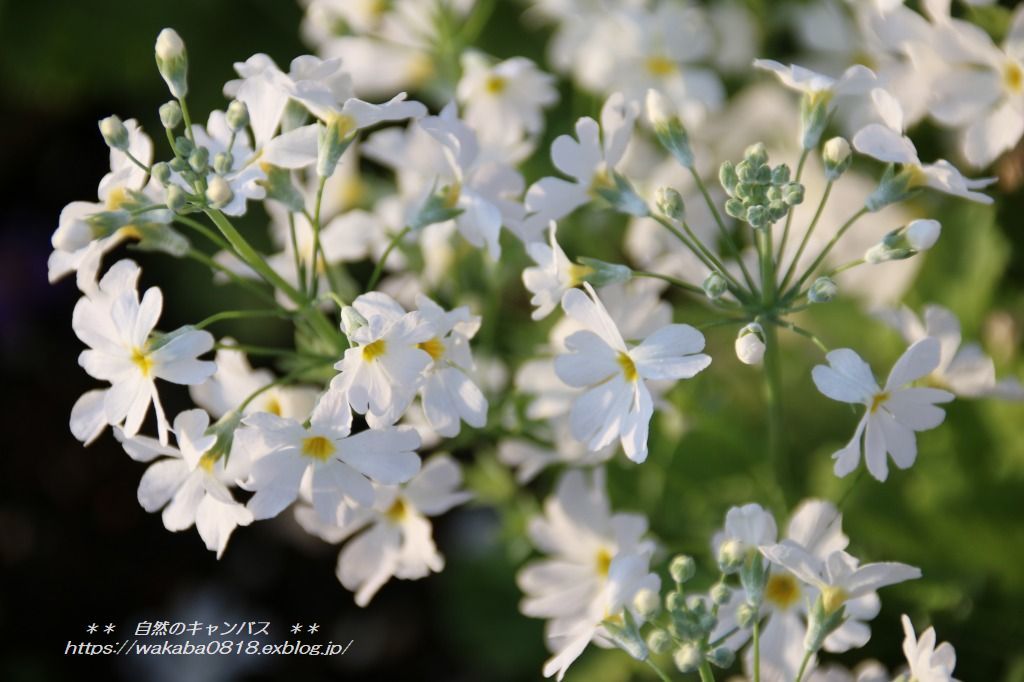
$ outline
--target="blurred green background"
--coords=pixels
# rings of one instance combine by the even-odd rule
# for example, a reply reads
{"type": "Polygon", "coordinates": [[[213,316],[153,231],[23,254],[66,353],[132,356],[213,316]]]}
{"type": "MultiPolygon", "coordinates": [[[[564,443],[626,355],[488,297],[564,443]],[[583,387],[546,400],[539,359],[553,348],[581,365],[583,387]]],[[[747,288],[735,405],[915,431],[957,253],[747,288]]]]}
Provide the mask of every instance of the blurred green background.
{"type": "MultiPolygon", "coordinates": [[[[46,285],[45,262],[60,209],[71,200],[91,200],[108,161],[95,121],[111,113],[137,118],[149,132],[160,130],[156,109],[167,97],[152,60],[152,44],[160,28],[173,25],[189,44],[193,113],[224,106],[221,85],[233,75],[231,63],[265,51],[281,64],[306,51],[297,37],[301,8],[286,0],[188,0],[176,3],[0,1],[0,225],[0,318],[3,327],[4,451],[0,460],[1,680],[58,680],[91,673],[109,679],[492,680],[538,680],[543,659],[542,623],[519,615],[513,573],[531,555],[523,524],[556,479],[550,470],[522,491],[495,457],[491,431],[460,439],[457,451],[479,502],[440,521],[437,541],[449,564],[443,574],[413,583],[393,581],[362,611],[334,578],[335,549],[297,539],[286,520],[239,530],[219,564],[191,532],[171,534],[138,507],[134,492],[143,468],[127,459],[109,434],[84,451],[67,430],[67,416],[76,397],[93,384],[75,363],[80,347],[70,328],[75,282],[46,285]],[[336,659],[199,660],[89,660],[62,656],[67,641],[84,641],[87,622],[113,622],[126,632],[140,619],[202,620],[207,615],[272,621],[283,642],[286,623],[319,621],[336,641],[357,640],[350,653],[336,659]]],[[[842,502],[852,552],[865,560],[898,560],[923,567],[925,579],[882,591],[883,608],[868,646],[841,661],[875,657],[892,667],[901,661],[899,613],[908,613],[920,627],[929,622],[957,649],[959,679],[1024,682],[1024,405],[960,400],[950,405],[944,426],[918,436],[920,457],[911,471],[893,471],[888,482],[832,476],[829,454],[852,433],[855,416],[815,391],[808,370],[821,359],[814,347],[785,335],[785,445],[799,491],[842,502]]],[[[668,552],[689,551],[710,567],[709,540],[730,505],[774,501],[757,370],[740,365],[732,352],[733,331],[708,332],[713,369],[671,394],[689,424],[682,437],[656,418],[649,461],[640,468],[617,456],[608,467],[614,507],[645,512],[668,552]]],[[[981,339],[995,358],[1000,375],[1023,375],[1019,352],[1024,313],[1024,260],[1020,255],[1024,193],[1014,185],[1011,162],[1024,156],[1020,149],[995,170],[1003,179],[994,208],[928,197],[927,212],[942,219],[945,229],[906,300],[914,309],[933,301],[950,307],[962,320],[965,339],[981,339]]],[[[463,254],[460,276],[438,298],[449,305],[469,298],[501,300],[501,315],[486,317],[479,351],[516,363],[531,355],[547,328],[529,322],[528,298],[517,278],[526,260],[521,248],[508,239],[501,272],[490,274],[475,254],[463,254]]],[[[210,289],[208,274],[193,264],[135,254],[144,267],[143,284],[165,288],[165,324],[179,325],[244,301],[228,290],[210,289]]],[[[881,373],[903,350],[901,339],[848,302],[837,302],[804,316],[830,347],[853,346],[881,373]]],[[[498,58],[522,54],[542,62],[547,34],[521,25],[522,3],[500,0],[478,44],[498,58]]],[[[586,209],[560,231],[568,254],[618,259],[623,221],[600,209],[586,209]]],[[[650,679],[650,674],[622,654],[592,649],[570,670],[570,680],[650,679]]],[[[548,140],[599,104],[562,83],[562,104],[548,116],[548,140]]],[[[765,56],[785,57],[793,47],[765,1],[753,4],[768,25],[765,56]]],[[[288,328],[241,323],[223,329],[240,338],[288,342],[288,328]]],[[[941,157],[946,139],[925,125],[917,133],[923,158],[941,157]]],[[[551,172],[544,143],[525,169],[529,180],[551,172]]],[[[699,319],[700,311],[675,298],[678,319],[699,319]]],[[[169,414],[188,406],[183,391],[165,398],[169,414]]],[[[252,210],[243,225],[252,233],[261,232],[264,220],[252,210]]]]}

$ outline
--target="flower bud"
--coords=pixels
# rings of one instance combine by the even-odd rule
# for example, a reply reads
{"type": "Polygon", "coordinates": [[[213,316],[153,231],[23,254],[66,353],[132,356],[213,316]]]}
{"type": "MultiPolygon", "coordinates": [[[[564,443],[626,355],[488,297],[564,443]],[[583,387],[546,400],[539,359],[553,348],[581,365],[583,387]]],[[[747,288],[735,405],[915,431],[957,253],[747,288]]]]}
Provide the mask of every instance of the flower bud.
{"type": "Polygon", "coordinates": [[[198,174],[205,174],[208,168],[209,160],[209,150],[205,147],[195,147],[189,155],[188,159],[190,168],[198,174]]]}
{"type": "Polygon", "coordinates": [[[723,645],[712,650],[708,655],[708,660],[717,667],[722,669],[729,668],[734,663],[735,657],[735,652],[731,649],[723,645]]]}
{"type": "Polygon", "coordinates": [[[718,300],[726,292],[728,285],[726,280],[717,272],[711,272],[703,282],[702,287],[705,293],[710,300],[718,300]]]}
{"type": "Polygon", "coordinates": [[[941,225],[938,221],[929,219],[920,219],[912,222],[905,228],[905,237],[911,248],[918,252],[925,251],[933,247],[939,238],[941,231],[941,225]]]}
{"type": "Polygon", "coordinates": [[[782,187],[782,201],[788,206],[794,206],[803,203],[805,190],[801,183],[791,182],[782,187]]]}
{"type": "Polygon", "coordinates": [[[745,219],[753,228],[761,228],[766,226],[769,221],[769,213],[767,208],[761,205],[755,205],[747,207],[745,214],[745,219]]]}
{"type": "Polygon", "coordinates": [[[701,651],[696,645],[689,643],[685,643],[673,654],[673,661],[677,668],[682,673],[688,673],[696,671],[700,666],[703,661],[703,656],[701,651]]]}
{"type": "Polygon", "coordinates": [[[175,138],[175,151],[181,156],[187,158],[195,148],[194,143],[185,136],[179,136],[175,138]]]}
{"type": "Polygon", "coordinates": [[[876,212],[889,205],[905,200],[915,193],[917,189],[913,184],[913,175],[910,170],[905,170],[898,173],[890,166],[886,170],[877,187],[865,201],[865,207],[871,212],[876,212]]]}
{"type": "Polygon", "coordinates": [[[828,121],[828,111],[831,93],[806,93],[801,100],[801,144],[803,149],[807,150],[815,148],[818,144],[828,121]]]}
{"type": "Polygon", "coordinates": [[[671,613],[678,613],[683,611],[686,607],[684,595],[676,591],[672,591],[667,594],[665,598],[665,609],[671,613]]]}
{"type": "Polygon", "coordinates": [[[720,546],[717,559],[720,570],[727,575],[737,572],[743,564],[745,557],[745,550],[742,544],[736,540],[728,540],[720,546]]]}
{"type": "Polygon", "coordinates": [[[355,118],[344,114],[338,114],[331,117],[325,125],[318,125],[318,145],[317,174],[323,178],[329,177],[333,174],[342,155],[351,143],[357,130],[355,118]]]}
{"type": "Polygon", "coordinates": [[[187,202],[187,196],[185,190],[176,184],[172,184],[167,187],[165,197],[165,202],[168,208],[175,212],[180,212],[185,206],[187,202]]]}
{"type": "Polygon", "coordinates": [[[351,306],[344,306],[341,311],[341,327],[346,336],[351,338],[355,331],[362,327],[366,326],[368,322],[356,309],[351,306]]]}
{"type": "Polygon", "coordinates": [[[127,129],[118,117],[113,115],[102,119],[99,123],[99,128],[105,142],[110,147],[122,151],[127,151],[129,146],[129,135],[127,129]]]}
{"type": "Polygon", "coordinates": [[[610,186],[597,187],[596,192],[613,207],[623,213],[639,217],[645,217],[649,215],[649,209],[645,201],[638,195],[636,191],[626,178],[615,171],[611,171],[611,178],[614,183],[610,186]]]}
{"type": "Polygon", "coordinates": [[[224,175],[230,172],[233,166],[234,161],[233,156],[230,152],[222,151],[215,155],[213,163],[214,170],[217,174],[224,175]]]}
{"type": "Polygon", "coordinates": [[[661,654],[667,651],[672,645],[672,639],[667,631],[660,629],[656,629],[649,632],[646,642],[649,650],[656,654],[661,654]]]}
{"type": "Polygon", "coordinates": [[[675,583],[680,584],[684,584],[694,577],[696,570],[696,564],[693,558],[687,555],[677,555],[672,560],[669,566],[669,573],[675,583]]]}
{"type": "Polygon", "coordinates": [[[791,175],[789,167],[785,164],[780,164],[771,170],[771,183],[776,186],[781,186],[789,184],[790,182],[791,175]]]}
{"type": "Polygon", "coordinates": [[[633,601],[633,606],[638,615],[645,621],[654,618],[658,613],[660,609],[660,599],[658,594],[654,591],[648,588],[640,589],[634,596],[633,601]]]}
{"type": "Polygon", "coordinates": [[[744,602],[736,609],[736,618],[738,626],[745,629],[751,627],[759,614],[759,608],[744,602]]]}
{"type": "Polygon", "coordinates": [[[238,100],[232,100],[227,109],[226,114],[226,119],[231,130],[237,133],[244,129],[249,123],[249,113],[246,104],[238,100]]]}
{"type": "Polygon", "coordinates": [[[172,100],[160,105],[159,112],[160,119],[164,128],[170,130],[175,129],[180,123],[182,119],[182,111],[178,101],[172,100]]]}
{"type": "Polygon", "coordinates": [[[852,154],[850,146],[846,139],[839,137],[833,137],[824,144],[822,152],[822,158],[824,163],[826,179],[830,182],[834,182],[849,168],[852,162],[852,154]]]}
{"type": "Polygon", "coordinates": [[[749,365],[758,365],[762,362],[765,351],[765,344],[763,328],[759,323],[754,322],[747,325],[741,329],[735,342],[735,351],[738,358],[742,363],[749,365]]]}
{"type": "Polygon", "coordinates": [[[165,162],[156,162],[151,169],[151,175],[160,185],[166,187],[170,181],[172,172],[170,166],[165,162]]]}
{"type": "Polygon", "coordinates": [[[158,69],[173,96],[179,99],[185,98],[188,90],[187,79],[188,60],[185,45],[180,36],[173,29],[165,28],[159,33],[155,46],[155,55],[158,69]]]}
{"type": "Polygon", "coordinates": [[[721,185],[726,192],[731,195],[735,193],[736,187],[739,182],[736,169],[734,165],[731,161],[726,161],[721,164],[719,171],[719,181],[721,185]]]}
{"type": "Polygon", "coordinates": [[[831,301],[838,294],[838,288],[836,282],[828,277],[823,276],[816,279],[808,291],[808,300],[812,303],[823,303],[831,301]]]}
{"type": "Polygon", "coordinates": [[[582,274],[579,280],[587,282],[598,288],[611,284],[627,282],[632,278],[633,271],[627,266],[620,264],[608,263],[597,259],[582,257],[578,259],[583,267],[579,270],[582,274]]]}
{"type": "Polygon", "coordinates": [[[682,221],[685,216],[685,204],[679,192],[672,188],[668,187],[660,187],[656,193],[656,206],[659,212],[669,219],[677,221],[682,221]]]}
{"type": "Polygon", "coordinates": [[[222,176],[214,175],[210,180],[206,192],[206,197],[214,208],[220,208],[228,204],[233,199],[234,194],[228,182],[222,176]]]}
{"type": "Polygon", "coordinates": [[[768,160],[768,154],[765,145],[761,142],[757,142],[747,147],[744,153],[744,159],[750,163],[754,167],[759,168],[765,165],[768,160]]]}
{"type": "Polygon", "coordinates": [[[688,135],[673,105],[663,94],[656,90],[649,88],[646,98],[646,105],[648,116],[657,137],[664,148],[669,151],[680,165],[686,168],[694,168],[694,156],[689,142],[688,135]]]}
{"type": "Polygon", "coordinates": [[[712,588],[709,595],[714,603],[720,606],[725,604],[731,596],[732,591],[730,587],[723,583],[716,583],[712,588]]]}

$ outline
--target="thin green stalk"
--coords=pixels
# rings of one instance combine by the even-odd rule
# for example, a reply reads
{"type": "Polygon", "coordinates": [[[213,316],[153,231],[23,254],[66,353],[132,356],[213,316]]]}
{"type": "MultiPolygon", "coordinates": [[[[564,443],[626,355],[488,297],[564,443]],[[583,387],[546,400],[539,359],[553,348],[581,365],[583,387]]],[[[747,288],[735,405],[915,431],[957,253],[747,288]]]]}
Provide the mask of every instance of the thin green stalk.
{"type": "MultiPolygon", "coordinates": [[[[308,292],[315,293],[318,289],[317,283],[318,275],[318,258],[321,258],[322,247],[320,241],[321,217],[321,208],[323,195],[327,177],[321,177],[318,184],[315,201],[315,205],[313,219],[311,225],[313,232],[313,250],[311,262],[311,271],[310,284],[308,288],[308,292]]],[[[325,273],[327,269],[326,259],[322,258],[325,273]]]]}
{"type": "Polygon", "coordinates": [[[711,211],[716,222],[732,255],[738,263],[749,287],[753,290],[755,287],[754,281],[741,257],[738,247],[734,241],[725,224],[711,196],[699,174],[692,166],[689,170],[705,201],[711,211]]]}
{"type": "Polygon", "coordinates": [[[279,309],[259,310],[227,310],[216,313],[193,325],[195,329],[203,329],[214,323],[225,320],[274,317],[284,319],[288,319],[291,317],[288,312],[278,308],[279,309]]]}
{"type": "Polygon", "coordinates": [[[702,288],[688,283],[670,276],[648,271],[636,270],[632,270],[632,276],[657,279],[667,282],[672,285],[689,292],[706,298],[706,294],[702,288]]]}
{"type": "MultiPolygon", "coordinates": [[[[786,220],[782,237],[779,243],[777,261],[781,264],[786,245],[790,231],[793,218],[794,210],[790,207],[786,220]]],[[[794,182],[799,183],[802,175],[810,149],[804,149],[800,156],[794,182]]]]}
{"type": "Polygon", "coordinates": [[[310,370],[337,361],[333,359],[325,359],[310,363],[294,370],[262,386],[251,393],[245,399],[235,410],[240,413],[243,412],[248,405],[257,397],[266,391],[276,386],[287,384],[292,382],[310,370]]]}
{"type": "Polygon", "coordinates": [[[714,682],[715,678],[712,670],[709,663],[705,660],[701,662],[699,670],[700,677],[702,682],[714,682]]]}
{"type": "Polygon", "coordinates": [[[132,162],[141,169],[148,173],[150,172],[150,167],[144,164],[139,160],[128,150],[124,150],[123,154],[124,153],[127,157],[132,162]]]}
{"type": "Polygon", "coordinates": [[[372,291],[380,279],[383,273],[384,266],[389,255],[397,245],[411,230],[411,226],[406,226],[392,238],[382,255],[378,261],[367,285],[366,291],[372,291]]]}
{"type": "Polygon", "coordinates": [[[660,679],[664,682],[671,682],[671,680],[663,670],[649,657],[644,660],[656,673],[660,679]]]}
{"type": "Polygon", "coordinates": [[[858,258],[834,269],[830,274],[830,276],[833,276],[858,266],[865,263],[865,258],[858,258]]]}
{"type": "Polygon", "coordinates": [[[827,354],[830,350],[826,344],[818,337],[813,333],[788,321],[776,320],[775,324],[788,329],[811,340],[823,353],[827,354]]]}
{"type": "Polygon", "coordinates": [[[813,652],[809,650],[805,652],[805,653],[798,671],[796,676],[793,682],[801,682],[813,652]]]}
{"type": "Polygon", "coordinates": [[[273,295],[259,286],[255,281],[242,277],[203,253],[194,249],[190,249],[186,256],[199,262],[215,271],[220,272],[235,284],[246,289],[272,305],[276,305],[277,302],[273,295]]]}
{"type": "MultiPolygon", "coordinates": [[[[811,222],[801,241],[800,245],[796,253],[789,266],[780,286],[780,289],[784,291],[795,272],[796,267],[806,248],[823,212],[825,206],[831,193],[833,182],[829,181],[826,186],[821,199],[811,222]]],[[[780,264],[782,255],[780,251],[780,264]]]]}
{"type": "Polygon", "coordinates": [[[298,282],[302,288],[302,293],[309,295],[305,288],[305,266],[299,251],[296,227],[295,214],[290,212],[289,215],[289,227],[290,239],[293,251],[294,263],[296,270],[298,282]]]}
{"type": "MultiPolygon", "coordinates": [[[[762,326],[765,338],[764,371],[764,384],[765,398],[768,416],[768,450],[784,506],[788,507],[790,492],[790,477],[789,465],[784,455],[782,445],[783,421],[781,390],[781,358],[776,327],[772,323],[762,326]]],[[[777,291],[775,277],[771,229],[766,227],[755,232],[757,246],[759,257],[761,280],[761,302],[762,310],[772,310],[775,304],[777,291]]]]}
{"type": "Polygon", "coordinates": [[[784,296],[785,301],[793,294],[800,291],[803,285],[807,280],[817,269],[827,256],[830,251],[851,226],[861,217],[870,211],[865,207],[863,207],[847,220],[840,228],[835,235],[824,248],[812,264],[805,272],[797,282],[784,296]]]}
{"type": "Polygon", "coordinates": [[[685,222],[682,223],[689,237],[673,225],[671,221],[661,216],[651,215],[657,222],[667,229],[709,269],[718,274],[725,279],[730,292],[740,300],[745,302],[746,298],[743,292],[743,287],[735,277],[727,271],[724,265],[696,236],[685,222]]]}
{"type": "Polygon", "coordinates": [[[182,98],[177,98],[182,111],[182,116],[184,124],[185,134],[189,140],[194,142],[194,137],[192,129],[192,122],[186,100],[183,96],[182,98]]]}
{"type": "Polygon", "coordinates": [[[753,625],[752,639],[753,653],[753,682],[760,682],[760,619],[755,618],[753,625]]]}

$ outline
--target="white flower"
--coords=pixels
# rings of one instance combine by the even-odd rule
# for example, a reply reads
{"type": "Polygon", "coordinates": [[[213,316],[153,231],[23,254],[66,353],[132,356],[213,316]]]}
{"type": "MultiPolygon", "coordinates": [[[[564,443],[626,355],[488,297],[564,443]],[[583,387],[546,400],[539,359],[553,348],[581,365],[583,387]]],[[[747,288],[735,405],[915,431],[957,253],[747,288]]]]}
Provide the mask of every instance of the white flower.
{"type": "Polygon", "coordinates": [[[440,515],[471,498],[471,494],[461,490],[462,475],[457,463],[448,456],[441,454],[427,460],[420,471],[402,487],[376,486],[373,507],[347,507],[338,526],[321,523],[314,509],[304,506],[295,508],[296,519],[307,531],[331,543],[339,543],[351,537],[339,555],[336,573],[339,580],[346,588],[355,592],[356,605],[366,606],[381,587],[392,578],[416,580],[443,569],[444,561],[433,541],[431,523],[427,517],[440,515]]]}
{"type": "Polygon", "coordinates": [[[527,616],[549,619],[546,629],[548,645],[555,654],[544,666],[545,677],[558,673],[558,679],[591,641],[608,645],[601,626],[602,621],[619,615],[641,588],[659,591],[660,581],[656,575],[648,572],[648,562],[655,545],[643,538],[648,528],[644,516],[632,514],[612,514],[604,488],[604,471],[598,468],[589,484],[580,470],[566,472],[559,481],[555,494],[544,502],[544,516],[532,519],[527,530],[535,546],[552,557],[527,564],[517,575],[517,583],[525,595],[519,609],[527,616]]]}
{"type": "Polygon", "coordinates": [[[566,255],[556,240],[556,223],[552,221],[549,227],[549,237],[548,244],[539,241],[526,244],[527,251],[537,267],[529,267],[524,269],[522,276],[525,288],[532,293],[531,304],[536,307],[531,316],[535,320],[543,319],[553,311],[566,291],[581,284],[583,276],[589,272],[588,268],[573,263],[566,255]]]}
{"type": "Polygon", "coordinates": [[[574,402],[571,415],[574,436],[595,451],[620,438],[627,457],[639,463],[646,459],[649,422],[653,412],[653,400],[645,381],[691,378],[709,365],[712,358],[699,352],[704,348],[704,336],[690,325],[674,324],[659,329],[637,346],[629,348],[591,286],[585,283],[586,293],[574,288],[564,294],[562,304],[566,313],[585,328],[566,338],[568,353],[556,357],[555,366],[558,377],[571,386],[588,389],[574,402]]]}
{"type": "Polygon", "coordinates": [[[767,59],[758,59],[753,62],[755,67],[774,73],[784,85],[812,98],[832,103],[833,98],[866,93],[876,80],[875,74],[865,66],[855,65],[848,68],[838,79],[827,76],[797,65],[786,66],[776,61],[767,59]]]}
{"type": "Polygon", "coordinates": [[[525,139],[530,143],[542,132],[544,124],[543,110],[557,102],[558,96],[553,77],[539,70],[534,62],[522,57],[516,57],[494,64],[483,54],[471,50],[463,53],[461,58],[462,76],[456,88],[456,95],[464,110],[463,116],[467,124],[474,129],[484,145],[500,148],[513,148],[525,139]]]}
{"type": "Polygon", "coordinates": [[[923,633],[920,641],[916,637],[913,626],[908,616],[902,614],[901,619],[905,635],[903,651],[910,668],[910,679],[916,682],[958,682],[952,677],[956,662],[955,651],[949,643],[944,642],[936,646],[937,635],[931,626],[923,633]]]}
{"type": "Polygon", "coordinates": [[[556,177],[545,177],[530,186],[526,195],[526,208],[531,214],[524,223],[525,234],[538,234],[553,220],[561,219],[589,201],[594,187],[609,182],[609,174],[621,160],[632,135],[633,127],[639,112],[638,102],[626,100],[620,92],[609,97],[602,108],[600,125],[590,117],[580,118],[576,124],[576,138],[561,134],[551,145],[551,159],[557,169],[572,179],[571,181],[556,177]]]}
{"type": "Polygon", "coordinates": [[[466,307],[446,311],[421,293],[416,299],[419,312],[431,328],[433,336],[418,346],[432,358],[420,391],[424,414],[429,425],[439,435],[449,437],[458,436],[461,420],[475,428],[482,428],[486,422],[488,403],[483,393],[470,376],[474,366],[469,343],[479,330],[481,317],[471,315],[466,307]]]}
{"type": "MultiPolygon", "coordinates": [[[[117,296],[83,297],[76,306],[73,315],[72,326],[76,334],[90,348],[80,354],[79,363],[92,376],[113,384],[103,397],[103,413],[108,425],[121,425],[127,437],[137,435],[151,402],[156,412],[160,443],[166,444],[168,425],[156,388],[155,379],[160,379],[178,384],[193,385],[205,380],[216,370],[215,363],[196,359],[213,347],[213,337],[207,332],[184,328],[156,338],[150,338],[162,311],[162,292],[156,287],[148,288],[140,302],[136,288],[119,286],[117,296]]],[[[133,284],[137,273],[131,279],[133,284]]]]}
{"type": "Polygon", "coordinates": [[[833,551],[823,559],[816,557],[792,540],[785,540],[781,543],[760,550],[771,561],[789,570],[798,578],[819,591],[826,614],[834,613],[850,601],[874,592],[883,587],[921,577],[921,569],[898,562],[883,562],[860,565],[857,559],[842,550],[833,551]]]}
{"type": "Polygon", "coordinates": [[[961,147],[966,160],[974,167],[987,166],[1002,153],[1014,147],[1024,134],[1024,7],[1017,8],[1010,23],[1010,29],[1001,48],[996,46],[988,35],[973,24],[948,17],[948,2],[943,17],[937,20],[937,42],[944,67],[941,79],[937,79],[929,108],[931,114],[942,124],[962,129],[961,147]]]}
{"type": "Polygon", "coordinates": [[[958,396],[970,398],[995,397],[1010,399],[1024,399],[1024,389],[1016,379],[1012,378],[997,382],[994,364],[977,343],[960,344],[962,340],[960,323],[952,312],[946,308],[934,304],[924,307],[923,322],[907,307],[879,311],[877,315],[881,320],[898,331],[909,344],[926,337],[937,338],[940,344],[940,360],[934,371],[929,375],[929,379],[948,389],[958,396]]]}
{"type": "Polygon", "coordinates": [[[331,381],[331,389],[345,394],[353,410],[366,415],[372,426],[393,424],[405,412],[420,386],[423,373],[433,360],[430,354],[420,346],[432,339],[433,331],[428,321],[418,312],[408,313],[391,297],[379,292],[370,292],[355,299],[352,306],[366,321],[366,325],[355,330],[349,337],[353,344],[335,366],[340,373],[331,381]]]}
{"type": "Polygon", "coordinates": [[[216,551],[218,560],[225,549],[231,534],[237,526],[248,526],[253,520],[252,513],[233,498],[228,487],[240,476],[239,460],[244,461],[244,456],[219,457],[211,453],[217,439],[215,435],[206,435],[210,417],[200,408],[180,413],[173,422],[177,448],[161,444],[157,440],[143,436],[128,437],[119,429],[115,429],[115,434],[125,450],[135,461],[150,462],[161,457],[147,469],[140,482],[138,493],[139,502],[146,511],[153,512],[163,509],[162,519],[166,529],[177,532],[195,525],[208,550],[216,551]]]}
{"type": "MultiPolygon", "coordinates": [[[[243,130],[236,133],[230,128],[224,111],[212,111],[208,119],[207,126],[193,125],[193,132],[196,146],[208,148],[211,167],[207,179],[210,194],[215,191],[222,196],[209,196],[211,201],[219,206],[219,210],[228,215],[238,216],[245,215],[247,200],[262,200],[267,194],[262,182],[266,176],[253,152],[247,132],[243,130]],[[221,175],[215,174],[212,168],[213,159],[220,153],[230,153],[232,160],[230,167],[221,175]]],[[[174,180],[189,192],[194,190],[178,176],[174,180]]]]}
{"type": "MultiPolygon", "coordinates": [[[[220,340],[221,347],[215,355],[216,372],[204,382],[190,387],[189,392],[194,402],[216,418],[220,418],[237,407],[252,394],[275,380],[274,373],[267,369],[253,369],[243,351],[226,347],[236,345],[233,339],[226,337],[220,340]]],[[[245,407],[243,414],[266,412],[287,418],[302,419],[309,415],[315,406],[318,393],[315,388],[298,386],[274,386],[263,391],[245,407]]]]}
{"type": "Polygon", "coordinates": [[[761,364],[766,349],[763,334],[763,329],[759,323],[750,323],[743,327],[738,334],[734,344],[736,355],[741,362],[748,365],[757,365],[761,364]]]}
{"type": "Polygon", "coordinates": [[[913,143],[904,133],[905,125],[903,111],[898,101],[886,90],[875,88],[870,92],[877,112],[885,123],[870,123],[857,132],[853,139],[853,145],[860,152],[884,162],[902,164],[909,173],[909,188],[926,186],[941,192],[983,203],[992,203],[992,198],[975,190],[986,187],[994,182],[994,178],[972,180],[965,177],[948,161],[940,160],[931,164],[922,164],[913,143]]]}
{"type": "Polygon", "coordinates": [[[913,465],[917,454],[914,432],[935,428],[943,421],[945,414],[936,404],[952,401],[953,394],[935,388],[905,387],[933,372],[940,363],[940,342],[932,338],[925,338],[911,345],[894,366],[883,389],[879,387],[869,366],[851,349],[838,349],[827,354],[829,366],[819,365],[812,370],[812,377],[819,390],[829,398],[842,402],[864,404],[867,408],[849,444],[834,454],[836,475],[842,477],[854,470],[860,462],[863,442],[864,459],[871,475],[883,482],[888,476],[887,453],[891,455],[898,468],[905,469],[913,465]]]}
{"type": "Polygon", "coordinates": [[[256,493],[247,504],[255,519],[273,518],[295,500],[304,481],[311,487],[313,507],[323,523],[338,523],[347,504],[369,507],[374,503],[374,491],[371,481],[391,486],[407,481],[420,469],[420,459],[414,451],[421,441],[412,428],[397,427],[351,434],[351,412],[344,395],[332,390],[324,394],[310,417],[308,428],[295,419],[287,419],[265,412],[251,414],[241,421],[244,426],[235,433],[236,447],[244,448],[252,460],[249,477],[241,486],[256,493]]]}

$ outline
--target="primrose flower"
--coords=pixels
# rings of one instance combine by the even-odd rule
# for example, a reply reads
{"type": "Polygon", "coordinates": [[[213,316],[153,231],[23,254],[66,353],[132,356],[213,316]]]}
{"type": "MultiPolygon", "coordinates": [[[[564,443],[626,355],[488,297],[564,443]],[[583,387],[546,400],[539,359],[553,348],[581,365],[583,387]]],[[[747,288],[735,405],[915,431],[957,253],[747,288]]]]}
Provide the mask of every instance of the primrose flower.
{"type": "Polygon", "coordinates": [[[956,662],[956,655],[952,646],[947,641],[936,646],[937,637],[933,627],[929,627],[918,640],[909,617],[902,614],[901,619],[905,635],[903,650],[910,669],[910,679],[916,682],[958,682],[952,675],[956,662]]]}
{"type": "Polygon", "coordinates": [[[655,331],[636,347],[628,348],[615,324],[589,284],[584,283],[585,292],[573,288],[563,295],[562,305],[567,314],[585,328],[564,340],[569,353],[559,355],[555,361],[556,374],[569,386],[587,389],[573,404],[571,416],[573,435],[594,451],[620,439],[627,457],[638,463],[646,460],[649,423],[653,412],[653,400],[646,381],[691,378],[708,366],[712,358],[699,352],[704,348],[704,336],[693,327],[683,324],[672,324],[655,331]]]}
{"type": "Polygon", "coordinates": [[[869,366],[852,349],[838,349],[827,354],[828,366],[818,365],[812,371],[812,377],[819,390],[829,398],[842,402],[864,404],[867,408],[849,444],[834,454],[836,476],[844,477],[854,470],[860,461],[862,450],[868,470],[879,481],[885,481],[888,474],[887,453],[891,455],[898,468],[906,469],[913,465],[917,454],[914,432],[933,429],[943,422],[945,413],[935,405],[953,400],[954,394],[939,389],[906,386],[932,373],[940,363],[940,342],[933,338],[925,338],[910,346],[893,367],[884,387],[879,387],[869,366]]]}
{"type": "Polygon", "coordinates": [[[549,238],[547,244],[538,241],[527,244],[527,252],[537,265],[523,269],[522,279],[526,289],[532,293],[531,304],[536,307],[530,316],[535,320],[542,319],[551,313],[559,303],[564,293],[582,283],[582,277],[589,272],[589,268],[575,264],[566,255],[556,240],[556,223],[552,221],[549,227],[549,238]]]}

